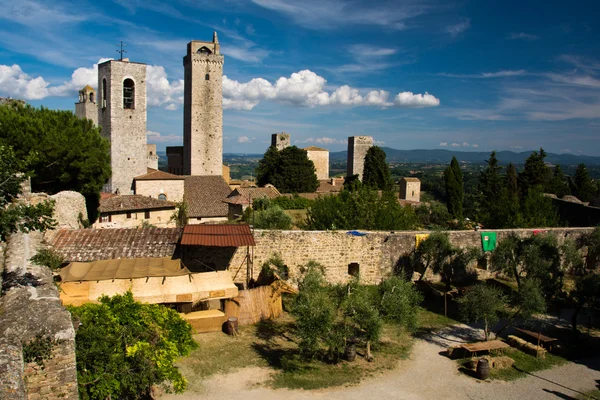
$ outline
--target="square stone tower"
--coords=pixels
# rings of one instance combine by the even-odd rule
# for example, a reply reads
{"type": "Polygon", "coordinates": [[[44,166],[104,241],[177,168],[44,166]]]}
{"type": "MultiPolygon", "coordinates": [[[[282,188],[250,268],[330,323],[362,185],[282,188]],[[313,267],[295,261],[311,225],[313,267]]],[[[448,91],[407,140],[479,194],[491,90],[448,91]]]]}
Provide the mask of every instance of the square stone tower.
{"type": "Polygon", "coordinates": [[[314,146],[311,146],[303,149],[307,151],[307,155],[308,159],[312,161],[315,167],[315,172],[318,180],[325,180],[329,179],[329,151],[325,149],[314,146]]]}
{"type": "Polygon", "coordinates": [[[98,124],[98,109],[96,96],[96,92],[90,85],[86,85],[83,89],[79,91],[79,101],[75,105],[75,113],[77,117],[91,119],[95,126],[99,125],[98,124]]]}
{"type": "Polygon", "coordinates": [[[280,151],[287,147],[291,146],[291,139],[290,134],[284,133],[286,132],[282,132],[280,133],[276,133],[272,134],[271,142],[271,146],[275,146],[276,147],[278,151],[280,151]]]}
{"type": "Polygon", "coordinates": [[[409,177],[404,177],[399,181],[400,186],[399,191],[399,199],[404,200],[416,202],[420,202],[420,186],[421,184],[419,178],[409,177]]]}
{"type": "Polygon", "coordinates": [[[98,65],[98,86],[99,90],[98,107],[98,120],[102,135],[110,139],[111,163],[112,175],[107,188],[111,193],[132,194],[134,177],[145,174],[147,170],[146,126],[147,122],[146,99],[146,64],[129,62],[128,59],[107,61],[98,65]]]}
{"type": "Polygon", "coordinates": [[[187,44],[187,55],[183,58],[184,72],[184,138],[183,171],[184,175],[222,175],[222,149],[223,145],[222,122],[222,76],[224,57],[220,53],[220,45],[215,31],[212,42],[194,41],[187,44]]]}
{"type": "Polygon", "coordinates": [[[347,163],[347,176],[359,175],[359,179],[362,181],[364,166],[364,160],[367,152],[373,145],[373,137],[369,136],[357,136],[353,137],[349,137],[348,140],[347,163]]]}

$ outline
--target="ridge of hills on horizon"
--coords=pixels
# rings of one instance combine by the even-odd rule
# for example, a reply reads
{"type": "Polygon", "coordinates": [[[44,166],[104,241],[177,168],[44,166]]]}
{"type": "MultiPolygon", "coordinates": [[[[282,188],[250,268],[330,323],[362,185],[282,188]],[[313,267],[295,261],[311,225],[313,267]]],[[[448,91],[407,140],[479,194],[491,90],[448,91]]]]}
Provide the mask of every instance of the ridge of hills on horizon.
{"type": "MultiPolygon", "coordinates": [[[[400,150],[387,147],[382,147],[387,156],[387,161],[393,163],[402,163],[445,164],[451,162],[452,156],[456,156],[459,162],[475,164],[485,164],[491,152],[487,151],[476,152],[468,151],[456,151],[444,149],[426,149],[400,150]]],[[[600,157],[583,155],[547,153],[546,162],[553,164],[570,165],[576,165],[582,163],[589,165],[600,165],[600,157]]],[[[504,165],[509,163],[518,164],[523,164],[527,158],[534,150],[520,152],[506,151],[497,151],[496,155],[500,163],[504,165]]],[[[251,159],[262,158],[263,154],[259,153],[223,153],[224,159],[239,158],[246,158],[251,159]]],[[[340,151],[336,152],[330,152],[330,162],[345,162],[347,158],[347,151],[340,151]]],[[[166,152],[157,152],[159,156],[166,158],[166,152]]]]}

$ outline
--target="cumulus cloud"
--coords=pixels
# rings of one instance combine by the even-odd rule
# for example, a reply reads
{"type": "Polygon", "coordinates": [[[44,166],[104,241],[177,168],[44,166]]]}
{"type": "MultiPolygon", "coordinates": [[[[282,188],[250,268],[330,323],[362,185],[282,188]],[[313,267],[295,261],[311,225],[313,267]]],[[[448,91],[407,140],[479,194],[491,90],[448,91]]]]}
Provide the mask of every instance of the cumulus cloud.
{"type": "Polygon", "coordinates": [[[479,147],[478,144],[473,144],[472,147],[474,148],[478,148],[479,147]]]}
{"type": "Polygon", "coordinates": [[[463,142],[462,145],[464,147],[469,147],[469,143],[467,142],[463,142]]]}
{"type": "Polygon", "coordinates": [[[440,141],[439,146],[443,147],[447,147],[448,145],[448,143],[446,142],[441,142],[440,141]]]}
{"type": "Polygon", "coordinates": [[[344,139],[339,139],[327,137],[313,138],[312,137],[304,140],[297,140],[294,142],[299,143],[314,143],[326,145],[335,144],[346,144],[348,140],[344,139]]]}
{"type": "Polygon", "coordinates": [[[458,143],[452,143],[451,146],[454,147],[459,147],[462,145],[458,143]]]}
{"type": "Polygon", "coordinates": [[[163,106],[169,110],[173,110],[177,109],[177,105],[183,103],[183,99],[184,83],[183,79],[173,81],[169,82],[165,69],[161,66],[147,65],[147,72],[146,80],[147,86],[147,100],[149,106],[163,106]]]}
{"type": "Polygon", "coordinates": [[[411,92],[399,92],[391,101],[389,92],[382,90],[373,90],[363,94],[358,89],[345,85],[339,87],[332,91],[326,90],[326,79],[309,70],[303,70],[292,74],[288,77],[281,77],[272,83],[262,78],[255,78],[245,83],[223,77],[223,102],[224,108],[243,110],[251,110],[263,100],[270,100],[290,105],[311,107],[333,105],[392,107],[424,107],[437,106],[441,103],[436,97],[428,93],[422,94],[415,94],[411,92]]]}
{"type": "Polygon", "coordinates": [[[251,143],[251,139],[249,137],[245,136],[239,136],[237,140],[238,143],[251,143]]]}
{"type": "Polygon", "coordinates": [[[158,132],[148,130],[146,134],[147,136],[148,143],[177,143],[182,141],[182,135],[170,134],[164,135],[158,132]]]}

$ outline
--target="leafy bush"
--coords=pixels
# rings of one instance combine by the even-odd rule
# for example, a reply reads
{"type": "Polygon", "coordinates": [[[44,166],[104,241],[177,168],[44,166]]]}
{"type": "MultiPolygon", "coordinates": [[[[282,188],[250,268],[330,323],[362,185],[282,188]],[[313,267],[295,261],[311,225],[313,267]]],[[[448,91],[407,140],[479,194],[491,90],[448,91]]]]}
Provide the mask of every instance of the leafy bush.
{"type": "Polygon", "coordinates": [[[62,265],[65,261],[63,257],[54,250],[50,248],[41,249],[30,259],[34,264],[47,267],[54,271],[60,269],[62,265]]]}
{"type": "Polygon", "coordinates": [[[266,285],[272,283],[275,279],[275,272],[282,280],[287,280],[289,277],[289,270],[287,266],[284,262],[279,254],[277,252],[272,256],[261,265],[261,269],[258,280],[259,284],[264,284],[266,285]]]}
{"type": "Polygon", "coordinates": [[[499,320],[506,306],[506,299],[500,289],[480,283],[471,287],[462,298],[458,300],[459,306],[459,311],[461,318],[468,322],[484,322],[484,327],[485,341],[489,340],[489,335],[491,327],[495,325],[499,320]]]}
{"type": "Polygon", "coordinates": [[[379,309],[382,315],[386,320],[406,327],[408,330],[413,331],[417,328],[417,307],[423,300],[422,295],[417,291],[412,282],[406,281],[396,276],[392,276],[382,281],[378,287],[378,295],[379,309]]]}
{"type": "Polygon", "coordinates": [[[265,210],[255,211],[253,216],[250,217],[253,222],[254,227],[258,229],[279,229],[283,230],[290,229],[292,224],[292,218],[283,210],[278,206],[272,206],[265,210]]]}
{"type": "Polygon", "coordinates": [[[99,299],[100,304],[88,304],[78,307],[69,307],[70,311],[81,323],[76,335],[76,352],[79,393],[81,399],[104,399],[108,398],[141,399],[149,395],[152,385],[171,383],[176,393],[184,392],[187,382],[173,364],[178,357],[186,355],[197,346],[192,337],[192,328],[177,312],[161,305],[140,303],[134,300],[131,291],[125,294],[111,297],[104,296],[99,299]]]}
{"type": "Polygon", "coordinates": [[[283,196],[279,196],[271,200],[271,204],[276,205],[280,207],[285,210],[291,210],[306,209],[311,207],[314,201],[300,196],[294,193],[293,197],[283,196]]]}

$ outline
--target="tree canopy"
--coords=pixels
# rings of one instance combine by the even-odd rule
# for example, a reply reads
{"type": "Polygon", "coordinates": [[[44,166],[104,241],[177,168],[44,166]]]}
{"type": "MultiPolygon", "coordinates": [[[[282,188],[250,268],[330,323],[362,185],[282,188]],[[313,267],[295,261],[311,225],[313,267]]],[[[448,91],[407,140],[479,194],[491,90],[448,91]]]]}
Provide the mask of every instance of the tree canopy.
{"type": "MultiPolygon", "coordinates": [[[[65,190],[72,190],[82,193],[88,201],[95,200],[97,205],[98,197],[102,187],[110,176],[110,156],[108,140],[101,137],[99,128],[95,127],[90,120],[78,118],[71,111],[51,110],[44,108],[38,108],[13,102],[0,106],[0,144],[11,146],[19,159],[24,159],[31,153],[37,153],[30,166],[32,189],[52,194],[65,190]]],[[[95,207],[87,209],[92,215],[95,207]]]]}
{"type": "Polygon", "coordinates": [[[386,160],[386,153],[379,146],[370,147],[365,156],[362,183],[367,186],[381,190],[391,190],[393,186],[387,161],[386,160]]]}
{"type": "Polygon", "coordinates": [[[577,168],[574,176],[572,182],[572,190],[573,194],[581,201],[588,202],[594,198],[597,193],[597,189],[589,175],[585,164],[579,164],[577,168]]]}
{"type": "Polygon", "coordinates": [[[453,156],[450,164],[444,172],[447,207],[450,214],[455,218],[462,219],[463,215],[464,186],[463,175],[456,157],[453,156]]]}
{"type": "Polygon", "coordinates": [[[306,151],[295,146],[287,147],[279,152],[275,146],[271,146],[260,161],[256,170],[258,185],[263,186],[267,184],[273,184],[281,193],[303,193],[316,191],[319,185],[313,162],[309,160],[306,151]]]}

